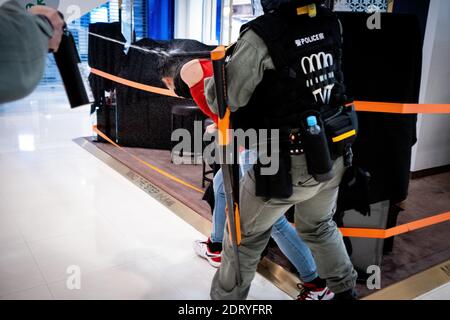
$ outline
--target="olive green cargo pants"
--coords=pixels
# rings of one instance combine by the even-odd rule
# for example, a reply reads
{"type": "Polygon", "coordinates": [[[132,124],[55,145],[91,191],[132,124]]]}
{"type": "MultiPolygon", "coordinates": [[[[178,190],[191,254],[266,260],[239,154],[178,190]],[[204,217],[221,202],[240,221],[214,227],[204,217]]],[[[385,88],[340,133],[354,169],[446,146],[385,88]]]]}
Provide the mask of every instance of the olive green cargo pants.
{"type": "Polygon", "coordinates": [[[314,256],[320,277],[327,280],[328,287],[336,294],[354,288],[357,275],[346,251],[341,234],[332,218],[335,212],[339,185],[345,170],[342,158],[336,160],[333,167],[334,179],[324,183],[319,183],[308,173],[305,156],[292,156],[292,179],[294,186],[293,195],[287,199],[266,199],[255,196],[255,182],[253,169],[248,172],[241,183],[240,200],[240,207],[242,240],[239,250],[240,268],[242,280],[241,285],[237,285],[233,250],[226,231],[223,243],[222,260],[221,265],[214,277],[210,294],[212,299],[230,300],[235,299],[246,299],[261,255],[269,240],[272,226],[291,206],[295,204],[295,222],[298,233],[310,248],[314,256]]]}

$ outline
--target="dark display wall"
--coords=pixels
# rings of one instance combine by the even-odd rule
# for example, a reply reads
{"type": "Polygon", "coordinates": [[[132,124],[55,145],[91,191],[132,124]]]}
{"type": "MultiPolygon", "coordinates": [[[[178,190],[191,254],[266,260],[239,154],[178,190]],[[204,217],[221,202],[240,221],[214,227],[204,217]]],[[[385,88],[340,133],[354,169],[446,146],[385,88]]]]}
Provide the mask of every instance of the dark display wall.
{"type": "MultiPolygon", "coordinates": [[[[356,100],[380,102],[407,103],[418,103],[421,78],[422,50],[422,41],[419,22],[416,16],[409,15],[381,13],[382,28],[378,30],[369,30],[366,26],[368,15],[364,13],[338,13],[344,29],[343,61],[345,80],[349,92],[356,100]]],[[[409,182],[411,155],[411,148],[416,142],[416,127],[417,115],[406,115],[382,113],[372,113],[360,112],[358,116],[360,121],[360,129],[358,138],[355,145],[355,161],[361,166],[372,174],[372,190],[371,195],[374,202],[389,199],[400,202],[407,197],[409,182]]]]}
{"type": "Polygon", "coordinates": [[[397,13],[413,14],[417,17],[419,21],[422,38],[424,38],[427,22],[428,14],[429,10],[430,0],[394,0],[394,12],[397,13]]]}

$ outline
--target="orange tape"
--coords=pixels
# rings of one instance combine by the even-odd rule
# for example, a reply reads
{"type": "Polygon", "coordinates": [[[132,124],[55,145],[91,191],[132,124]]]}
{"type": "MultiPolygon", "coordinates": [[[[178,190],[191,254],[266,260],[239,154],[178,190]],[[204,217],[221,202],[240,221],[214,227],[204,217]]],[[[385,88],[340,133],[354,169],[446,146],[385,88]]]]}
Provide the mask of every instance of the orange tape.
{"type": "Polygon", "coordinates": [[[219,118],[218,125],[219,139],[219,143],[217,143],[221,146],[226,146],[230,144],[230,110],[231,109],[227,108],[225,116],[221,119],[219,118]]]}
{"type": "Polygon", "coordinates": [[[169,173],[139,158],[138,156],[134,155],[113,141],[106,135],[97,128],[97,126],[93,126],[93,130],[100,136],[108,142],[122,151],[126,153],[130,156],[144,165],[155,171],[161,175],[169,179],[185,186],[191,189],[200,193],[201,193],[205,192],[203,190],[192,185],[169,173]]]}
{"type": "Polygon", "coordinates": [[[211,52],[211,59],[214,60],[220,60],[224,58],[225,58],[226,54],[226,47],[222,45],[220,46],[219,46],[211,52]]]}
{"type": "Polygon", "coordinates": [[[128,86],[145,91],[162,95],[180,98],[183,99],[185,98],[181,97],[180,97],[170,90],[152,86],[146,85],[136,82],[132,81],[116,76],[110,74],[99,70],[94,68],[91,68],[91,73],[115,82],[128,86]]]}
{"type": "MultiPolygon", "coordinates": [[[[380,102],[354,101],[356,111],[369,112],[395,113],[404,114],[450,114],[450,104],[412,104],[390,103],[380,102]]],[[[94,68],[91,68],[91,73],[115,82],[141,90],[157,94],[185,99],[176,95],[172,90],[142,84],[116,76],[94,68]]],[[[215,59],[221,58],[225,53],[225,47],[219,47],[212,52],[212,58],[215,59]]]]}
{"type": "MultiPolygon", "coordinates": [[[[346,237],[365,238],[373,238],[384,239],[433,225],[448,221],[450,221],[450,212],[445,213],[430,217],[415,221],[389,229],[384,230],[382,229],[347,228],[340,228],[342,235],[346,237]]],[[[108,142],[141,163],[165,177],[202,194],[203,190],[194,186],[167,172],[139,158],[138,156],[134,155],[113,141],[106,135],[97,128],[97,126],[93,126],[93,130],[100,136],[108,142]]],[[[237,205],[235,213],[235,217],[236,221],[240,221],[240,215],[239,208],[237,205]]],[[[240,241],[240,225],[237,225],[238,237],[238,244],[240,241]]]]}
{"type": "Polygon", "coordinates": [[[237,237],[236,242],[238,246],[241,244],[242,237],[241,234],[241,225],[240,221],[241,221],[240,217],[240,213],[239,206],[236,202],[235,205],[236,206],[235,213],[235,217],[236,229],[236,233],[237,237]]]}
{"type": "Polygon", "coordinates": [[[393,113],[402,114],[450,114],[450,104],[409,104],[393,103],[377,102],[359,101],[355,101],[354,103],[356,111],[369,112],[393,113]]]}
{"type": "MultiPolygon", "coordinates": [[[[366,112],[396,113],[401,114],[450,114],[450,104],[412,104],[390,103],[380,102],[354,101],[356,111],[366,112]]],[[[172,90],[142,84],[116,76],[110,74],[94,68],[91,68],[91,73],[115,82],[141,90],[157,94],[185,99],[176,95],[172,90]]],[[[225,51],[224,48],[217,48],[212,54],[213,59],[221,58],[225,51]]]]}
{"type": "MultiPolygon", "coordinates": [[[[384,230],[380,229],[348,228],[339,228],[343,236],[361,238],[373,238],[384,239],[450,220],[450,212],[419,220],[392,228],[384,230]]],[[[407,104],[376,102],[358,101],[354,102],[356,111],[407,114],[416,114],[420,113],[427,114],[450,114],[450,104],[407,104]]],[[[147,85],[121,78],[91,67],[91,73],[118,83],[145,91],[162,95],[181,98],[170,90],[147,85]]],[[[197,192],[203,193],[202,189],[198,188],[155,166],[150,164],[136,156],[132,154],[109,138],[95,126],[93,130],[104,139],[116,147],[128,154],[141,163],[169,179],[181,184],[197,192]]],[[[227,110],[228,114],[220,126],[221,138],[221,144],[226,145],[228,141],[228,133],[226,128],[229,128],[229,110],[227,110]]],[[[224,48],[218,48],[212,55],[213,59],[221,58],[224,52],[224,48]]],[[[239,216],[239,211],[235,212],[239,216]]]]}
{"type": "MultiPolygon", "coordinates": [[[[226,220],[228,228],[228,230],[227,228],[228,232],[229,244],[232,245],[233,245],[233,239],[231,230],[232,230],[231,228],[230,219],[227,218],[226,220]]],[[[225,209],[228,215],[229,212],[228,211],[228,204],[225,209]]]]}
{"type": "Polygon", "coordinates": [[[448,221],[450,221],[450,212],[445,213],[422,219],[388,229],[385,230],[381,229],[374,229],[352,228],[340,228],[341,233],[346,237],[365,238],[373,238],[384,239],[392,237],[398,235],[406,233],[433,225],[448,221]]]}
{"type": "MultiPolygon", "coordinates": [[[[239,206],[235,203],[236,208],[234,213],[235,217],[236,238],[236,244],[239,246],[241,242],[242,238],[241,230],[239,206]]],[[[230,244],[232,245],[232,237],[230,219],[227,218],[227,222],[229,239],[230,244]]],[[[226,206],[225,210],[226,210],[228,214],[228,206],[226,206]]]]}

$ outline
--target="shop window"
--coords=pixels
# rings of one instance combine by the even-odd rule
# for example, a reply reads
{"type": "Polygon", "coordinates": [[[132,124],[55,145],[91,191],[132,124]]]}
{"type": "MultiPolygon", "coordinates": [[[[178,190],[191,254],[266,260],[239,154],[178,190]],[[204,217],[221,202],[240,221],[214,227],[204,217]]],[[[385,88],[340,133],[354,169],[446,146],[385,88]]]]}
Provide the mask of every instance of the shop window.
{"type": "MultiPolygon", "coordinates": [[[[119,21],[119,0],[111,0],[86,14],[80,18],[70,23],[68,26],[73,35],[79,52],[80,58],[83,63],[87,63],[88,55],[88,29],[90,23],[103,22],[115,22],[119,21]]],[[[146,0],[134,0],[133,5],[133,12],[131,13],[130,7],[127,5],[129,1],[125,0],[122,6],[122,17],[132,17],[134,32],[137,41],[147,36],[147,9],[146,0]]],[[[44,76],[40,83],[40,86],[53,86],[62,84],[58,69],[54,60],[53,55],[48,55],[48,57],[44,76]]]]}

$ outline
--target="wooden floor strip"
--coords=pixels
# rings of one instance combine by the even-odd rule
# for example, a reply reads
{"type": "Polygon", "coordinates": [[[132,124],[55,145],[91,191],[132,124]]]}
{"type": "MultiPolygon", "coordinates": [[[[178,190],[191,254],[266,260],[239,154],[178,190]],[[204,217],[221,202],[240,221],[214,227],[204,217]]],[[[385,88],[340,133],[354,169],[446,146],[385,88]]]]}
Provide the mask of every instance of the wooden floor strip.
{"type": "Polygon", "coordinates": [[[445,284],[450,282],[450,259],[448,261],[433,267],[425,271],[392,285],[365,298],[362,300],[412,300],[445,284]]]}

